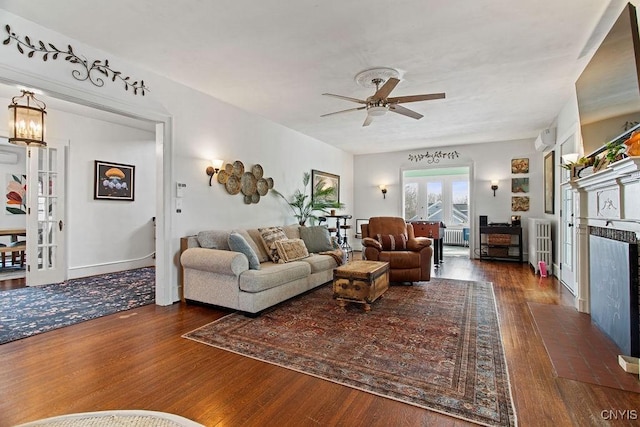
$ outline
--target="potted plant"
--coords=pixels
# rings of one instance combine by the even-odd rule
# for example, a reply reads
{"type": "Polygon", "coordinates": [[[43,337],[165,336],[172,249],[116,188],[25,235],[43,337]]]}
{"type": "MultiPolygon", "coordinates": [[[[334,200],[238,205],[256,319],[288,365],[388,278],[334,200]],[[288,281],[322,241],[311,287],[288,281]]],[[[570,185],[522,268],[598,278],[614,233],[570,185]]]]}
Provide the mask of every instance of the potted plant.
{"type": "Polygon", "coordinates": [[[297,188],[290,200],[288,199],[278,191],[274,189],[270,190],[275,194],[287,202],[299,224],[303,227],[310,218],[313,222],[318,219],[316,212],[328,214],[330,209],[343,208],[345,204],[338,202],[330,202],[325,199],[333,197],[336,191],[334,187],[326,187],[323,181],[318,182],[313,190],[315,197],[315,202],[310,194],[307,194],[307,187],[310,181],[310,173],[303,173],[303,187],[302,191],[297,188]]]}

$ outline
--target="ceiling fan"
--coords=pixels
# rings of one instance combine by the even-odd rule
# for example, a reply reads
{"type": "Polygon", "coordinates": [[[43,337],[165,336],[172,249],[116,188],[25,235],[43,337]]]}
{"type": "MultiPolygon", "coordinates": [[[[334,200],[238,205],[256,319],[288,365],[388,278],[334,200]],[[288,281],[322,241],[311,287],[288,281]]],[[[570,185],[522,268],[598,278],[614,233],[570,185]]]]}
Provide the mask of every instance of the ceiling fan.
{"type": "Polygon", "coordinates": [[[367,110],[367,116],[362,126],[369,126],[375,117],[384,115],[389,111],[413,118],[418,120],[424,116],[414,111],[399,105],[405,103],[439,99],[445,98],[445,93],[439,93],[416,95],[393,97],[388,96],[400,81],[398,78],[391,77],[386,80],[377,76],[370,81],[376,86],[376,92],[365,100],[339,95],[327,93],[323,93],[323,95],[363,104],[363,106],[321,115],[324,117],[352,111],[367,110]],[[383,82],[384,84],[380,87],[383,82]]]}

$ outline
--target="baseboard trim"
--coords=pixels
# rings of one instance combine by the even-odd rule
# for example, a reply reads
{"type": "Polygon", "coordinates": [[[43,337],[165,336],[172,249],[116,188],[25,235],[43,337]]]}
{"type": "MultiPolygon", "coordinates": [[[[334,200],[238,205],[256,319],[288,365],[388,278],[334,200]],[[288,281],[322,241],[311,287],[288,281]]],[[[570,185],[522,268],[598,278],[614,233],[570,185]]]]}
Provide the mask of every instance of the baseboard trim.
{"type": "Polygon", "coordinates": [[[132,260],[126,260],[93,265],[89,266],[68,267],[67,279],[73,279],[97,275],[102,274],[106,274],[120,271],[155,266],[155,261],[151,256],[151,255],[140,259],[132,260]]]}

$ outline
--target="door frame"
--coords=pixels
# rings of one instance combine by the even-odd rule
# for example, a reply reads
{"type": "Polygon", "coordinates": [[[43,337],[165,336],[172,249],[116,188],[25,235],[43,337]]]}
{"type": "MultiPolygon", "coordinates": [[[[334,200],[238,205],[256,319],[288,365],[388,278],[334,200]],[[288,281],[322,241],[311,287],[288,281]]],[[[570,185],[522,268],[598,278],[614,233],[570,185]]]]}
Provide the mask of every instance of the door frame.
{"type": "Polygon", "coordinates": [[[464,167],[468,168],[469,190],[469,258],[474,259],[474,253],[473,248],[475,244],[475,232],[476,228],[475,223],[475,188],[475,177],[474,162],[458,162],[458,163],[435,166],[431,165],[428,167],[401,167],[399,173],[399,180],[402,197],[400,199],[399,211],[403,217],[404,213],[404,173],[410,171],[428,169],[450,169],[464,167]]]}
{"type": "Polygon", "coordinates": [[[155,304],[160,305],[170,305],[179,300],[177,286],[172,285],[178,281],[171,279],[177,276],[177,267],[173,265],[171,230],[171,182],[173,182],[172,154],[172,116],[159,104],[149,101],[149,106],[144,106],[127,103],[104,94],[99,95],[95,93],[69,86],[46,79],[38,75],[4,65],[0,65],[0,83],[21,87],[25,86],[39,89],[44,92],[44,97],[51,97],[97,109],[141,120],[154,122],[156,127],[156,233],[155,304]]]}

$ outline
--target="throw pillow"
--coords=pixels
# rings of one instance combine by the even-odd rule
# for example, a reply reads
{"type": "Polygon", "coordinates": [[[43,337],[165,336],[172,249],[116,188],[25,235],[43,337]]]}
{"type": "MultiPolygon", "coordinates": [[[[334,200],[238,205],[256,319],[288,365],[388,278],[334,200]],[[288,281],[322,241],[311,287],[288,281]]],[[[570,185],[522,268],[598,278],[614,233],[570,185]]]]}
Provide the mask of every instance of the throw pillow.
{"type": "Polygon", "coordinates": [[[279,240],[275,242],[276,247],[280,258],[279,262],[284,263],[297,260],[308,257],[309,253],[307,249],[303,240],[299,239],[288,239],[286,240],[279,240]]]}
{"type": "Polygon", "coordinates": [[[232,251],[240,252],[247,256],[249,263],[249,268],[255,270],[260,270],[260,263],[255,251],[252,248],[244,237],[240,234],[236,232],[230,232],[228,239],[228,245],[232,251]]]}
{"type": "Polygon", "coordinates": [[[334,249],[332,243],[330,234],[327,227],[323,226],[310,226],[306,227],[300,227],[300,236],[310,253],[317,253],[325,251],[330,251],[334,249]]]}
{"type": "Polygon", "coordinates": [[[278,263],[280,257],[274,242],[281,240],[285,240],[288,238],[281,227],[268,227],[266,228],[259,228],[258,231],[260,232],[261,240],[270,258],[274,263],[278,263]]]}
{"type": "Polygon", "coordinates": [[[406,250],[407,246],[407,236],[403,234],[397,235],[385,235],[377,234],[376,239],[380,242],[382,246],[382,250],[406,250]]]}
{"type": "Polygon", "coordinates": [[[215,249],[225,250],[229,250],[228,242],[228,238],[229,232],[227,231],[209,230],[211,231],[202,231],[198,233],[197,238],[199,244],[202,248],[215,249]]]}

